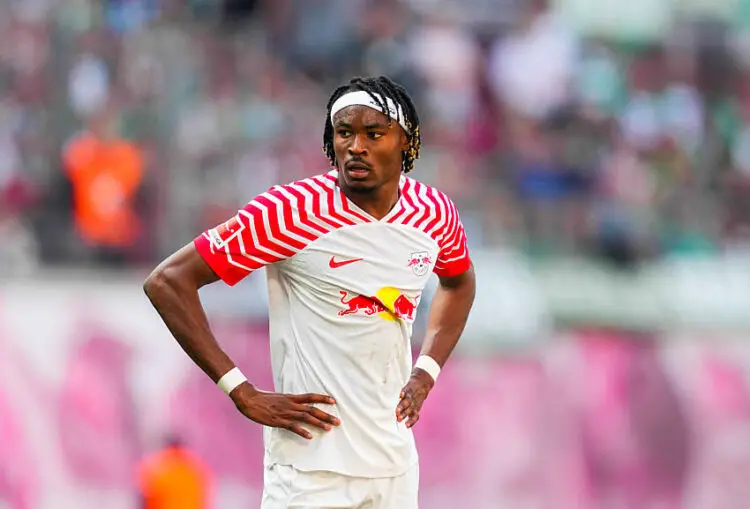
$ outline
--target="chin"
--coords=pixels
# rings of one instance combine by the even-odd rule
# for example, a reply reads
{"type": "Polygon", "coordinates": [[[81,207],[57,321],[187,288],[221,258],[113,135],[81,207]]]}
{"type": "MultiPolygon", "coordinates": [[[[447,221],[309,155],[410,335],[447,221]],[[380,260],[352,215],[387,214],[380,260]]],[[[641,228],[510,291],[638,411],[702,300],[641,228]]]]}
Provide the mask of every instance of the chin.
{"type": "Polygon", "coordinates": [[[347,179],[346,184],[348,189],[356,193],[365,194],[373,192],[378,188],[377,184],[373,182],[356,180],[352,181],[347,179]]]}

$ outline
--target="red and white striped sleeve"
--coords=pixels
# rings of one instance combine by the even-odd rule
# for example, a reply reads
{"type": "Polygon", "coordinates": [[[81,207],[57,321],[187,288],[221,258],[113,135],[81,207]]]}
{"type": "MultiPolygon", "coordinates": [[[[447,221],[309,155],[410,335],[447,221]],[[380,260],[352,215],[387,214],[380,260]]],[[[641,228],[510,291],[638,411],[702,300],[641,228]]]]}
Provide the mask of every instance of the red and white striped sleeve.
{"type": "Polygon", "coordinates": [[[320,234],[301,229],[295,224],[299,218],[295,197],[279,185],[253,199],[234,216],[223,223],[206,231],[194,239],[194,244],[199,253],[217,275],[230,286],[234,285],[252,272],[269,264],[284,260],[296,254],[320,234]]]}
{"type": "Polygon", "coordinates": [[[439,247],[439,252],[437,261],[433,270],[439,277],[448,277],[460,275],[470,269],[471,264],[465,232],[456,207],[446,196],[442,195],[439,199],[446,205],[445,210],[446,217],[443,230],[437,239],[439,247]]]}

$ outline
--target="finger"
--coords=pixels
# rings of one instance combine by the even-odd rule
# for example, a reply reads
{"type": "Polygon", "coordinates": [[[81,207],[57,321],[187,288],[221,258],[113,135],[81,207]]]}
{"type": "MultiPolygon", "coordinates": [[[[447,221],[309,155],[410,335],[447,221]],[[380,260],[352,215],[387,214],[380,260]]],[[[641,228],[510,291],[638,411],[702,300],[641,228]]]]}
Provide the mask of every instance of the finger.
{"type": "Polygon", "coordinates": [[[295,420],[308,424],[327,431],[331,430],[331,425],[326,422],[324,422],[309,413],[305,412],[298,412],[294,417],[295,420]]]}
{"type": "Polygon", "coordinates": [[[411,402],[409,398],[403,398],[399,403],[396,410],[397,420],[401,421],[407,416],[411,407],[411,402]]]}
{"type": "Polygon", "coordinates": [[[405,411],[412,406],[412,404],[410,398],[403,398],[399,403],[396,411],[403,412],[405,411]]]}
{"type": "Polygon", "coordinates": [[[408,428],[412,428],[418,421],[420,417],[420,416],[419,412],[416,412],[411,415],[410,416],[406,423],[406,427],[408,428]]]}
{"type": "MultiPolygon", "coordinates": [[[[424,402],[424,398],[420,397],[409,397],[410,406],[405,413],[408,421],[412,420],[415,416],[418,421],[420,412],[424,402]]],[[[409,427],[413,426],[416,421],[413,422],[409,427]]]]}
{"type": "Polygon", "coordinates": [[[409,402],[411,403],[409,407],[404,410],[403,414],[403,418],[407,420],[407,421],[411,419],[413,416],[418,414],[419,410],[413,402],[409,402]]]}
{"type": "Polygon", "coordinates": [[[407,406],[411,405],[412,395],[408,393],[404,392],[400,399],[398,407],[403,408],[407,407],[407,406]]]}
{"type": "Polygon", "coordinates": [[[312,439],[311,433],[305,429],[300,425],[296,423],[288,423],[284,428],[306,439],[312,439]]]}
{"type": "Polygon", "coordinates": [[[340,426],[340,420],[336,417],[330,414],[329,414],[318,408],[310,406],[307,406],[304,410],[318,419],[324,422],[326,422],[335,426],[340,426]]]}
{"type": "Polygon", "coordinates": [[[321,394],[307,393],[309,394],[295,395],[289,396],[294,402],[302,404],[318,403],[329,404],[334,404],[336,403],[335,399],[330,396],[321,394]]]}

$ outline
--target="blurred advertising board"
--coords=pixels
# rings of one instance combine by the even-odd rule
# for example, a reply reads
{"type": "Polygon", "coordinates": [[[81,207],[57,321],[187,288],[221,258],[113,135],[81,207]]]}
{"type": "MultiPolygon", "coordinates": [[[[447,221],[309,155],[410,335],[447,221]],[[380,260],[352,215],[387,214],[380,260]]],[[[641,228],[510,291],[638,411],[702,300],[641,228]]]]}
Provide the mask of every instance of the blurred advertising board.
{"type": "MultiPolygon", "coordinates": [[[[507,254],[493,253],[489,266],[478,252],[475,260],[481,277],[478,315],[429,400],[417,429],[422,465],[422,496],[425,506],[437,509],[510,507],[592,509],[600,507],[732,508],[750,500],[746,479],[750,473],[750,345],[739,315],[744,308],[733,300],[745,299],[746,270],[703,262],[665,272],[645,270],[641,275],[603,275],[560,262],[557,269],[530,268],[507,254]],[[650,305],[621,319],[622,328],[571,325],[585,308],[606,318],[644,298],[650,305]],[[703,307],[707,316],[669,321],[674,327],[634,327],[652,306],[691,314],[703,307]],[[624,287],[609,299],[604,291],[613,277],[624,287]],[[518,347],[536,331],[541,337],[513,350],[502,346],[506,337],[518,347]],[[563,309],[570,319],[561,325],[563,309]],[[493,329],[490,310],[499,324],[493,329]],[[498,334],[490,348],[493,330],[498,334]]],[[[4,509],[135,508],[134,470],[141,455],[156,448],[167,432],[178,432],[210,466],[216,478],[216,509],[258,506],[262,479],[261,429],[241,417],[230,402],[180,351],[142,295],[139,277],[65,275],[4,283],[0,288],[0,506],[4,509]]],[[[271,378],[266,328],[261,305],[255,315],[220,312],[221,295],[204,296],[212,302],[212,324],[220,341],[255,383],[269,389],[271,378]]]]}

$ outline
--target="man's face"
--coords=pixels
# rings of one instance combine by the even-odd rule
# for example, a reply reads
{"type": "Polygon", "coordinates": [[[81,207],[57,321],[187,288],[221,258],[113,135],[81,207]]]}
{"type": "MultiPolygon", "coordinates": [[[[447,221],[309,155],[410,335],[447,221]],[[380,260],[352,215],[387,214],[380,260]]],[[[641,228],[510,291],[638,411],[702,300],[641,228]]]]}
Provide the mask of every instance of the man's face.
{"type": "Polygon", "coordinates": [[[408,140],[406,134],[399,124],[382,113],[367,106],[354,105],[345,108],[335,114],[333,121],[333,145],[340,175],[344,185],[353,192],[368,193],[377,190],[384,184],[400,178],[402,167],[402,152],[408,148],[408,140]]]}

